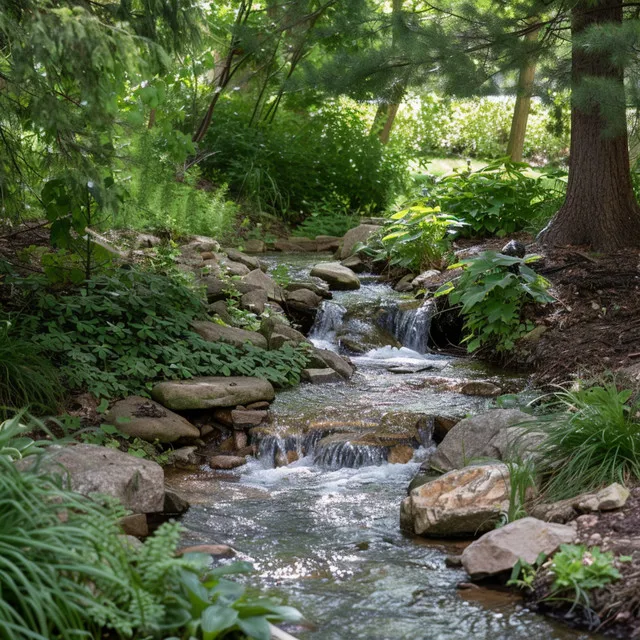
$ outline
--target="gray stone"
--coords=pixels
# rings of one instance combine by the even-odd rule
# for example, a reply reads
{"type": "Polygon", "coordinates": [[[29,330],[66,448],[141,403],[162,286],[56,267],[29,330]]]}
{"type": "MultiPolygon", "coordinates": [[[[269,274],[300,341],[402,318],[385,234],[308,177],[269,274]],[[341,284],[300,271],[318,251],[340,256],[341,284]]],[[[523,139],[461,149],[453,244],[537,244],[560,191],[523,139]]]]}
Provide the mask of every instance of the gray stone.
{"type": "Polygon", "coordinates": [[[465,395],[485,397],[494,397],[499,396],[502,392],[501,388],[492,383],[484,381],[472,381],[463,384],[460,389],[460,393],[465,395]]]}
{"type": "Polygon", "coordinates": [[[176,410],[205,409],[221,407],[234,407],[260,401],[272,401],[275,396],[273,386],[267,381],[261,378],[253,377],[237,377],[211,376],[179,381],[167,381],[156,384],[152,390],[152,397],[166,407],[176,410]]]}
{"type": "Polygon", "coordinates": [[[557,551],[561,544],[570,544],[575,540],[576,532],[573,527],[545,522],[527,516],[485,534],[466,548],[462,554],[462,564],[472,580],[477,580],[498,575],[511,570],[520,559],[532,565],[540,554],[550,555],[557,551]]]}
{"type": "Polygon", "coordinates": [[[525,422],[533,420],[532,416],[515,409],[496,409],[483,414],[464,419],[459,422],[447,433],[430,462],[432,468],[443,471],[462,468],[471,461],[485,458],[496,458],[498,453],[490,444],[495,435],[503,429],[525,422]]]}
{"type": "Polygon", "coordinates": [[[217,316],[224,322],[229,325],[233,323],[233,319],[229,313],[226,302],[224,300],[220,300],[213,303],[208,306],[209,312],[213,315],[217,316]]]}
{"type": "Polygon", "coordinates": [[[261,269],[261,264],[259,259],[255,257],[246,254],[238,250],[234,249],[224,249],[225,252],[229,259],[237,263],[245,265],[248,269],[247,273],[252,270],[257,269],[261,269]]]}
{"type": "Polygon", "coordinates": [[[341,265],[350,269],[356,273],[364,273],[367,269],[367,265],[363,259],[357,255],[348,257],[340,262],[341,265]]]}
{"type": "MultiPolygon", "coordinates": [[[[186,446],[168,452],[167,457],[167,464],[172,465],[176,465],[193,466],[198,464],[199,460],[197,453],[196,455],[197,446],[186,446]]],[[[203,432],[204,426],[201,430],[201,435],[205,435],[203,432]]]]}
{"type": "Polygon", "coordinates": [[[251,269],[244,264],[225,258],[220,261],[226,270],[227,274],[233,276],[244,276],[250,273],[251,269]]]}
{"type": "Polygon", "coordinates": [[[284,298],[284,293],[280,286],[268,275],[264,273],[259,269],[255,269],[242,278],[242,282],[257,286],[267,292],[268,299],[278,302],[282,301],[284,298]]]}
{"type": "Polygon", "coordinates": [[[212,303],[228,299],[229,295],[228,291],[229,287],[228,283],[214,275],[207,275],[200,279],[200,282],[206,289],[207,302],[212,303]]]}
{"type": "Polygon", "coordinates": [[[248,342],[260,348],[267,349],[267,340],[259,333],[233,327],[229,327],[206,321],[194,321],[192,324],[193,330],[197,333],[205,340],[212,342],[223,342],[237,346],[241,346],[248,342]]]}
{"type": "Polygon", "coordinates": [[[432,537],[464,536],[475,535],[493,528],[509,505],[509,472],[506,465],[497,464],[467,467],[449,472],[435,480],[428,482],[412,490],[410,495],[401,502],[401,527],[416,534],[432,537]]]}
{"type": "Polygon", "coordinates": [[[256,290],[245,293],[241,296],[239,304],[240,308],[257,314],[259,315],[263,313],[268,300],[267,292],[263,290],[256,290]]]}
{"type": "Polygon", "coordinates": [[[170,515],[176,515],[185,513],[189,508],[189,502],[177,492],[171,489],[166,489],[165,493],[163,513],[170,515]]]}
{"type": "Polygon", "coordinates": [[[276,349],[286,342],[291,342],[296,344],[309,342],[303,334],[286,324],[282,320],[272,317],[262,319],[260,333],[266,337],[268,341],[270,349],[276,349]]]}
{"type": "Polygon", "coordinates": [[[158,441],[165,443],[174,442],[181,438],[200,438],[200,431],[184,418],[176,414],[150,399],[137,396],[131,396],[115,403],[105,417],[105,422],[116,427],[119,431],[127,435],[150,442],[158,441]]]}
{"type": "Polygon", "coordinates": [[[317,251],[327,251],[334,252],[338,250],[342,241],[342,238],[335,236],[324,235],[320,235],[315,238],[318,247],[317,251]]]}
{"type": "Polygon", "coordinates": [[[329,262],[319,264],[314,266],[310,273],[311,276],[318,277],[325,281],[329,284],[330,289],[339,290],[351,290],[360,288],[360,281],[354,272],[350,269],[336,262],[329,262]]]}
{"type": "Polygon", "coordinates": [[[229,470],[242,466],[246,464],[246,458],[240,456],[224,455],[219,455],[209,458],[209,465],[212,469],[229,470]]]}
{"type": "Polygon", "coordinates": [[[419,289],[425,289],[432,285],[439,277],[441,275],[440,271],[431,269],[421,273],[413,279],[411,285],[414,290],[419,289]]]}
{"type": "Polygon", "coordinates": [[[214,239],[209,237],[203,236],[193,236],[190,241],[186,247],[187,249],[199,252],[217,252],[220,250],[220,246],[218,242],[214,239]]]}
{"type": "Polygon", "coordinates": [[[139,514],[132,514],[125,516],[119,520],[120,527],[125,535],[133,536],[137,538],[143,538],[149,536],[149,529],[146,514],[139,514]]]}
{"type": "MultiPolygon", "coordinates": [[[[51,446],[47,450],[37,471],[58,475],[68,479],[72,490],[86,496],[101,494],[115,497],[128,509],[135,513],[153,513],[162,511],[164,502],[164,473],[162,467],[153,461],[126,454],[116,449],[86,444],[78,444],[63,446],[51,446]]],[[[22,460],[19,468],[28,469],[35,464],[37,456],[22,460]]]]}
{"type": "Polygon", "coordinates": [[[331,368],[326,368],[322,369],[306,369],[302,370],[301,375],[302,380],[315,384],[320,384],[338,382],[343,380],[342,376],[341,376],[331,368]]]}
{"type": "Polygon", "coordinates": [[[314,353],[320,361],[338,373],[343,379],[350,379],[353,375],[355,371],[355,367],[345,358],[332,351],[323,349],[318,349],[314,349],[314,353]]]}
{"type": "Polygon", "coordinates": [[[286,303],[291,306],[314,310],[318,308],[322,301],[322,298],[309,289],[298,289],[298,290],[287,292],[285,295],[286,303]]]}
{"type": "Polygon", "coordinates": [[[246,253],[252,254],[256,254],[265,253],[267,248],[265,242],[261,240],[257,239],[249,239],[244,244],[244,249],[246,253]]]}
{"type": "Polygon", "coordinates": [[[343,238],[341,246],[336,257],[343,260],[354,254],[357,246],[361,243],[365,243],[372,234],[380,229],[382,227],[375,225],[362,224],[348,231],[343,238]]]}
{"type": "Polygon", "coordinates": [[[267,419],[268,415],[267,410],[231,410],[231,420],[234,427],[243,429],[246,428],[250,428],[258,426],[267,419]]]}
{"type": "Polygon", "coordinates": [[[314,281],[299,281],[291,282],[286,285],[285,289],[290,292],[296,291],[302,289],[307,289],[324,299],[331,299],[332,295],[328,287],[327,283],[318,279],[314,279],[314,281]]]}

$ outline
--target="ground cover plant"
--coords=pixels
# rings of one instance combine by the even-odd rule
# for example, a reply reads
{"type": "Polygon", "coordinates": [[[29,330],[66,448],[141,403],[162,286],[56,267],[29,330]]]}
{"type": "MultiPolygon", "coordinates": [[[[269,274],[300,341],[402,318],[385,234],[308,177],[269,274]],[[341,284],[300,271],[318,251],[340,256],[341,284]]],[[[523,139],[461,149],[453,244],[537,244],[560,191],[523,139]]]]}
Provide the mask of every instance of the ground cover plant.
{"type": "Polygon", "coordinates": [[[201,375],[258,375],[281,387],[296,383],[306,363],[305,350],[287,345],[278,350],[266,351],[248,344],[238,348],[228,344],[207,342],[191,330],[191,321],[207,318],[204,302],[197,292],[168,277],[134,269],[119,269],[116,274],[95,276],[79,289],[69,289],[58,292],[50,291],[41,279],[30,279],[20,285],[29,292],[20,311],[9,315],[19,336],[29,341],[58,367],[60,378],[69,390],[88,390],[98,397],[109,398],[134,394],[147,395],[154,382],[163,379],[183,379],[201,375]]]}
{"type": "Polygon", "coordinates": [[[637,400],[632,400],[632,390],[618,390],[613,383],[574,390],[563,390],[554,394],[549,403],[548,414],[540,416],[530,427],[544,433],[546,437],[540,447],[540,470],[547,475],[542,489],[549,499],[569,498],[586,491],[597,489],[615,482],[625,485],[637,483],[640,479],[640,423],[638,416],[640,405],[637,400]]]}
{"type": "Polygon", "coordinates": [[[517,340],[533,329],[535,324],[523,316],[526,304],[547,304],[555,299],[548,293],[549,283],[527,265],[537,260],[537,255],[520,258],[491,251],[486,251],[476,257],[467,259],[450,266],[451,269],[462,267],[463,272],[456,282],[449,281],[436,292],[436,296],[447,295],[450,304],[459,306],[464,321],[463,332],[468,351],[474,352],[482,348],[488,348],[501,355],[513,350],[517,340]]]}
{"type": "Polygon", "coordinates": [[[50,475],[39,469],[40,460],[36,460],[32,471],[20,471],[15,461],[30,459],[43,450],[41,444],[30,439],[27,433],[35,427],[19,414],[0,425],[0,636],[17,640],[63,640],[103,637],[142,639],[192,638],[208,640],[231,634],[262,640],[270,639],[269,621],[292,620],[300,617],[296,610],[248,594],[244,586],[227,579],[227,575],[250,572],[249,563],[236,563],[212,569],[205,554],[187,554],[175,557],[182,527],[176,523],[166,523],[141,545],[132,546],[123,535],[117,521],[127,512],[113,501],[99,502],[68,490],[63,474],[50,475]]]}

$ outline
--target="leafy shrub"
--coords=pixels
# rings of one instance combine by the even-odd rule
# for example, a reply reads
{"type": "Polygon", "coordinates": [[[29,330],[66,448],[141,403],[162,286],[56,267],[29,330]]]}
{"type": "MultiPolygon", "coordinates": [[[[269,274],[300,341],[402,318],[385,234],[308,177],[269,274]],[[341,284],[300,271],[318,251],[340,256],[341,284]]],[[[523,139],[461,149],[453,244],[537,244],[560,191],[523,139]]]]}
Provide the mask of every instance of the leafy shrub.
{"type": "Polygon", "coordinates": [[[86,289],[56,295],[36,287],[29,309],[18,317],[23,337],[31,341],[59,367],[60,376],[70,389],[85,389],[102,398],[133,394],[147,394],[154,382],[163,379],[182,379],[204,375],[254,375],[265,378],[277,385],[284,386],[298,382],[300,372],[306,362],[306,356],[302,349],[286,346],[279,350],[267,351],[248,344],[240,348],[225,344],[205,341],[191,330],[191,321],[206,317],[204,303],[195,292],[166,277],[136,270],[123,270],[116,277],[100,276],[86,282],[86,289]]]}
{"type": "Polygon", "coordinates": [[[359,217],[351,213],[348,208],[349,202],[344,200],[336,199],[338,201],[333,201],[325,199],[321,202],[314,205],[311,213],[305,218],[301,224],[297,226],[293,235],[311,238],[321,235],[335,236],[340,237],[352,228],[359,224],[359,217]]]}
{"type": "MultiPolygon", "coordinates": [[[[417,202],[395,213],[379,235],[380,249],[373,254],[376,259],[386,258],[391,265],[398,266],[417,272],[429,267],[442,268],[445,262],[445,255],[450,249],[451,231],[462,226],[455,217],[440,212],[439,208],[426,207],[417,202]]],[[[373,238],[370,246],[374,247],[379,238],[373,238]]]]}
{"type": "Polygon", "coordinates": [[[0,416],[4,418],[11,412],[10,407],[29,407],[32,411],[40,413],[55,412],[62,395],[62,391],[56,370],[48,359],[42,354],[42,350],[33,342],[20,337],[9,322],[0,324],[0,416]]]}
{"type": "Polygon", "coordinates": [[[465,342],[470,353],[484,347],[489,347],[500,353],[511,351],[518,339],[533,329],[533,323],[522,318],[525,304],[534,302],[542,304],[552,302],[553,298],[547,291],[550,285],[546,280],[534,272],[527,264],[536,260],[539,256],[529,256],[525,258],[512,257],[492,251],[487,251],[474,258],[467,259],[449,267],[453,269],[460,267],[464,269],[456,284],[448,282],[436,292],[437,296],[448,295],[451,304],[461,304],[461,311],[464,321],[465,342]]]}
{"type": "Polygon", "coordinates": [[[434,182],[423,202],[429,206],[438,206],[442,211],[455,217],[466,225],[463,232],[468,235],[494,235],[501,237],[526,228],[542,228],[560,206],[564,195],[564,183],[559,178],[565,174],[557,171],[533,176],[525,173],[528,166],[522,163],[500,160],[474,172],[468,167],[434,182]]]}
{"type": "Polygon", "coordinates": [[[165,523],[140,547],[133,547],[123,537],[118,521],[127,512],[112,500],[102,504],[68,490],[59,476],[19,471],[14,461],[37,451],[38,445],[24,436],[33,426],[20,424],[21,415],[0,424],[0,579],[0,636],[17,640],[70,640],[81,637],[102,637],[106,631],[109,636],[158,639],[172,636],[210,640],[232,631],[260,640],[270,638],[268,620],[299,619],[297,610],[247,595],[243,586],[224,578],[228,574],[248,572],[252,567],[246,563],[237,563],[208,570],[209,556],[196,554],[174,557],[182,528],[176,523],[165,523]]]}
{"type": "MultiPolygon", "coordinates": [[[[505,154],[512,120],[515,98],[477,97],[469,99],[444,98],[432,93],[408,101],[399,113],[393,134],[394,138],[400,138],[415,156],[457,154],[488,159],[501,158],[505,154]]],[[[541,161],[554,161],[566,156],[569,143],[569,111],[566,96],[557,95],[552,104],[546,105],[539,100],[533,99],[527,126],[524,153],[525,157],[541,161]]]]}
{"type": "Polygon", "coordinates": [[[220,102],[205,141],[205,148],[213,152],[203,163],[205,174],[213,180],[228,183],[232,193],[247,200],[260,210],[275,214],[293,223],[301,222],[310,214],[329,203],[336,214],[341,216],[345,207],[351,211],[383,210],[403,183],[407,160],[395,148],[383,146],[375,136],[369,136],[368,123],[359,108],[347,102],[325,103],[322,108],[307,116],[282,110],[270,125],[249,126],[252,106],[237,98],[220,102]]]}
{"type": "Polygon", "coordinates": [[[562,391],[554,394],[550,407],[554,412],[541,416],[531,424],[531,428],[545,433],[546,438],[540,447],[540,457],[543,471],[548,475],[543,490],[550,499],[563,499],[616,482],[623,484],[640,480],[640,422],[638,418],[640,403],[628,404],[633,392],[626,390],[619,392],[613,383],[603,386],[595,386],[574,391],[562,391]]]}
{"type": "Polygon", "coordinates": [[[216,188],[202,183],[198,169],[190,168],[180,176],[167,151],[163,146],[165,137],[148,132],[133,144],[130,172],[129,196],[116,219],[116,225],[160,231],[167,231],[175,235],[196,234],[218,237],[223,237],[230,232],[238,211],[237,206],[227,198],[227,188],[225,184],[216,188]]]}

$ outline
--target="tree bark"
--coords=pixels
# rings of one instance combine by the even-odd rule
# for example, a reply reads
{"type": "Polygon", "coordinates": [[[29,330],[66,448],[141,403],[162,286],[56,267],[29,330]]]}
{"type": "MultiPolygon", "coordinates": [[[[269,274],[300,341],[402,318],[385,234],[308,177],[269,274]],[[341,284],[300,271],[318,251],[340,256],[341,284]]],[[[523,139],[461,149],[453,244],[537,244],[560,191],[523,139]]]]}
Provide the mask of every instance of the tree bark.
{"type": "Polygon", "coordinates": [[[620,25],[623,18],[621,0],[581,0],[572,11],[572,90],[571,137],[568,186],[566,200],[551,222],[540,234],[540,240],[546,246],[585,245],[594,250],[610,251],[625,247],[640,247],[640,207],[636,201],[632,187],[627,139],[626,106],[624,97],[623,68],[614,64],[607,54],[590,51],[575,38],[594,25],[620,25]]]}
{"type": "MultiPolygon", "coordinates": [[[[530,111],[531,97],[533,89],[536,69],[536,61],[535,57],[528,57],[524,62],[519,73],[517,88],[517,93],[507,150],[507,155],[513,162],[521,162],[523,158],[524,145],[528,119],[530,111]]],[[[526,34],[526,40],[531,41],[537,40],[539,29],[535,29],[526,34]]]]}

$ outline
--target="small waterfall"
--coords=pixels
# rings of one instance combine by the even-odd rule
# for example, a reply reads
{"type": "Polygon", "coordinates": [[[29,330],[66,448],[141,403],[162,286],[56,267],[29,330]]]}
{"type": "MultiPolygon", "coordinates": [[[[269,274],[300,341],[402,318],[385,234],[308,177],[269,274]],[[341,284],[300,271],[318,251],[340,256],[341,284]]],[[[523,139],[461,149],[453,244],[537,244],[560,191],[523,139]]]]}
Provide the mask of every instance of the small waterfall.
{"type": "Polygon", "coordinates": [[[428,353],[429,332],[432,318],[436,310],[435,304],[430,300],[416,307],[405,308],[401,305],[397,305],[380,317],[379,324],[388,331],[405,347],[422,354],[428,353]]]}
{"type": "Polygon", "coordinates": [[[289,435],[285,436],[273,435],[265,435],[258,440],[257,454],[257,458],[267,463],[268,467],[273,467],[286,466],[289,461],[286,455],[290,452],[296,452],[298,458],[303,456],[303,443],[300,435],[289,435]]]}
{"type": "Polygon", "coordinates": [[[314,453],[314,463],[330,470],[336,470],[342,468],[357,468],[367,466],[376,466],[381,464],[386,461],[388,452],[386,448],[366,445],[362,445],[354,444],[349,441],[340,441],[323,446],[314,453]]]}
{"type": "Polygon", "coordinates": [[[347,311],[342,305],[329,301],[324,301],[319,309],[314,323],[309,333],[308,337],[315,342],[323,343],[323,346],[336,343],[336,332],[341,326],[345,315],[347,311]]]}

